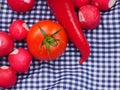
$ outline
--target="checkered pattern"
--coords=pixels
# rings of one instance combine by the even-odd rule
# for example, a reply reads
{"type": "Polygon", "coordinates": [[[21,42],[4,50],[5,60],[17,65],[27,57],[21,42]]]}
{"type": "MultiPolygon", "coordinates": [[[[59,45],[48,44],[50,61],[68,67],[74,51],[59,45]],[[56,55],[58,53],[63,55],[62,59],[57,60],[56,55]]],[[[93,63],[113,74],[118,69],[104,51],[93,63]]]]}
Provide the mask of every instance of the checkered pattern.
{"type": "MultiPolygon", "coordinates": [[[[90,45],[91,50],[91,54],[87,61],[83,64],[79,66],[78,62],[80,58],[80,54],[77,48],[70,42],[69,42],[65,52],[62,55],[62,56],[55,61],[46,62],[40,61],[38,61],[34,59],[32,63],[28,72],[23,74],[18,74],[18,80],[16,85],[11,88],[5,90],[120,90],[120,0],[118,0],[116,4],[110,11],[106,12],[101,12],[101,22],[99,26],[96,29],[88,31],[84,31],[85,34],[90,45]]],[[[55,20],[55,18],[50,11],[45,0],[36,0],[36,4],[34,8],[30,11],[26,13],[17,13],[13,11],[9,8],[7,4],[7,0],[1,0],[2,8],[1,6],[0,17],[0,30],[8,32],[8,28],[11,22],[17,19],[23,19],[29,26],[29,27],[36,22],[40,20],[50,19],[51,20],[55,20]]],[[[24,41],[20,42],[19,41],[15,42],[15,48],[22,47],[27,48],[26,42],[24,41]]],[[[7,61],[7,57],[0,57],[0,65],[10,65],[7,61]]]]}

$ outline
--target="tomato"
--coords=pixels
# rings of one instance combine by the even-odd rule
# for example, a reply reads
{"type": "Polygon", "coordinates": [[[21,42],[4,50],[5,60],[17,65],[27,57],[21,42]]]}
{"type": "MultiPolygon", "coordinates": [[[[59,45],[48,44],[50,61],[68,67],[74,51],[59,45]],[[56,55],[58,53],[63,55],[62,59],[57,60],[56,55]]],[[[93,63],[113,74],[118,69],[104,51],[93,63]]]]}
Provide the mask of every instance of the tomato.
{"type": "Polygon", "coordinates": [[[31,27],[29,32],[28,33],[27,38],[27,42],[28,48],[33,56],[39,60],[53,60],[59,57],[65,50],[66,49],[68,40],[67,35],[64,29],[59,23],[49,20],[44,20],[40,21],[36,23],[31,27]]]}

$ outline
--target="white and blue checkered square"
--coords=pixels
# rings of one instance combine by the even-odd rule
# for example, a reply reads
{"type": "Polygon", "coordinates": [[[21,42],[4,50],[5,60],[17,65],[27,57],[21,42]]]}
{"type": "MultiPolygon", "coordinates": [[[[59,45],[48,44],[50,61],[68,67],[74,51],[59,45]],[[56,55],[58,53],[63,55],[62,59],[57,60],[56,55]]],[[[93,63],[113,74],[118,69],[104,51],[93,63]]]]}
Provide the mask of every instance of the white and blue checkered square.
{"type": "MultiPolygon", "coordinates": [[[[40,61],[38,61],[34,59],[32,63],[28,72],[23,74],[18,74],[18,80],[16,85],[11,88],[4,90],[120,90],[120,0],[118,0],[116,4],[110,11],[106,12],[101,12],[101,20],[100,24],[97,28],[93,30],[85,31],[84,32],[90,45],[91,50],[91,54],[87,61],[83,64],[81,65],[80,66],[78,62],[80,58],[80,54],[77,48],[70,42],[69,42],[65,52],[62,56],[55,61],[46,62],[40,61]]],[[[22,19],[30,26],[40,20],[50,19],[51,20],[55,20],[55,18],[47,5],[46,0],[36,0],[36,4],[34,8],[30,11],[25,13],[17,13],[13,11],[9,8],[7,4],[7,0],[1,0],[0,21],[0,31],[4,31],[8,32],[8,28],[9,26],[12,21],[18,19],[22,19]]],[[[27,48],[26,41],[18,42],[19,41],[15,42],[15,48],[22,47],[27,48]]],[[[0,57],[0,66],[5,65],[10,65],[7,61],[7,57],[0,57]]]]}

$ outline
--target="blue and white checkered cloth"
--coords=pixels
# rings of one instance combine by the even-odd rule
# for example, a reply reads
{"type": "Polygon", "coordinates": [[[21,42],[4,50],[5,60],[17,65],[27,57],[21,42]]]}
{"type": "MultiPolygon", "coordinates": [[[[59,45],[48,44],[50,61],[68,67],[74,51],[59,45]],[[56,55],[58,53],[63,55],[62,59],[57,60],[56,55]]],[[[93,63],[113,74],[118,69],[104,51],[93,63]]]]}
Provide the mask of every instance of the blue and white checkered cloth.
{"type": "MultiPolygon", "coordinates": [[[[80,54],[77,48],[70,42],[69,42],[65,52],[62,55],[62,56],[55,61],[46,62],[35,60],[33,60],[33,61],[28,72],[23,74],[17,74],[18,76],[18,80],[16,84],[16,85],[9,89],[4,89],[7,90],[120,90],[120,0],[118,0],[116,4],[110,11],[106,12],[101,12],[101,22],[99,26],[95,29],[94,30],[84,31],[86,37],[90,45],[91,50],[91,54],[87,61],[81,65],[80,66],[78,62],[80,58],[80,54]]],[[[36,4],[34,8],[30,11],[25,13],[17,13],[13,11],[9,8],[7,4],[7,0],[1,0],[0,21],[0,31],[4,31],[8,32],[8,28],[11,22],[17,19],[21,19],[25,21],[29,26],[30,27],[35,23],[40,20],[50,19],[51,20],[55,20],[55,18],[51,12],[46,2],[46,0],[36,0],[36,4]]],[[[16,40],[15,44],[15,48],[22,47],[27,48],[27,45],[25,41],[20,42],[16,40]]],[[[10,65],[7,61],[7,57],[0,57],[0,66],[5,65],[10,65]]]]}

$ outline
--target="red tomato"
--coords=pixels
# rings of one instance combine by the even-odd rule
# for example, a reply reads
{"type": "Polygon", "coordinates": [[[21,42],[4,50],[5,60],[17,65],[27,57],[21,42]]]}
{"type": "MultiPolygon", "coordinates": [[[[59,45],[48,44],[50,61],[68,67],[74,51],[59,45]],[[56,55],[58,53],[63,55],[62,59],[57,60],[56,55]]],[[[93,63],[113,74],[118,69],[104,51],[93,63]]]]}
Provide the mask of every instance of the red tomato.
{"type": "Polygon", "coordinates": [[[11,37],[5,32],[0,32],[0,58],[2,56],[6,56],[7,55],[12,51],[14,47],[14,43],[11,37]]]}
{"type": "Polygon", "coordinates": [[[30,51],[33,56],[39,60],[53,60],[57,58],[65,51],[67,44],[68,41],[67,36],[65,31],[61,25],[55,22],[48,20],[42,20],[44,21],[40,21],[35,24],[31,27],[29,32],[28,33],[27,40],[27,44],[30,51]]]}

